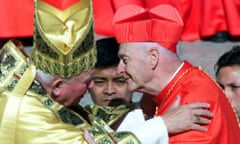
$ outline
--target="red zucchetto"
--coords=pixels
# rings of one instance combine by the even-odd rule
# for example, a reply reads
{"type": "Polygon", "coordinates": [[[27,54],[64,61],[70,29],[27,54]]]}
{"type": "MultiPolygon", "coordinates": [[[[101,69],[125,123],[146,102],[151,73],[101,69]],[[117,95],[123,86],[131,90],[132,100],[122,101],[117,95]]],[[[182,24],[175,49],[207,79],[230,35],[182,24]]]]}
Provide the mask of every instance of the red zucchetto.
{"type": "Polygon", "coordinates": [[[138,5],[129,4],[122,7],[117,10],[114,16],[113,21],[113,26],[116,37],[119,43],[130,42],[157,42],[164,47],[176,53],[176,45],[179,40],[183,27],[183,22],[181,17],[179,13],[176,8],[171,5],[167,4],[163,4],[155,6],[150,9],[141,7],[138,5]]]}

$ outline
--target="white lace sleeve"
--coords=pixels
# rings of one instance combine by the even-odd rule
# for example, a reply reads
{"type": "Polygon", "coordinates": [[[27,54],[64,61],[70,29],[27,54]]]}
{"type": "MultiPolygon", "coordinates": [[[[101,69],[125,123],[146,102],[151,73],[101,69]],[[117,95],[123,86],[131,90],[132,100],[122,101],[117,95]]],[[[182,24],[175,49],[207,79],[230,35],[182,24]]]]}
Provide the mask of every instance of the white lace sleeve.
{"type": "Polygon", "coordinates": [[[136,109],[128,114],[123,121],[117,130],[118,131],[129,131],[135,134],[136,137],[140,140],[142,144],[168,144],[168,134],[167,129],[161,117],[155,117],[146,121],[145,121],[143,113],[141,109],[136,109]]]}

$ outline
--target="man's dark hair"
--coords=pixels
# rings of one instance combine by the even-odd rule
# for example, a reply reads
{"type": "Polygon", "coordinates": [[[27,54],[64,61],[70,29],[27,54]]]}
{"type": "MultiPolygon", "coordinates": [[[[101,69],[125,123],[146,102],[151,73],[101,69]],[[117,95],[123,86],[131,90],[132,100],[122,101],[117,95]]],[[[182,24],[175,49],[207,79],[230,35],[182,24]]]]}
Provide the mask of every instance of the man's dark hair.
{"type": "Polygon", "coordinates": [[[231,66],[238,65],[240,66],[240,46],[238,45],[234,46],[232,46],[234,47],[230,50],[224,53],[218,60],[214,67],[215,71],[215,76],[217,76],[219,72],[220,69],[227,66],[231,66]]]}
{"type": "Polygon", "coordinates": [[[105,68],[115,66],[117,66],[120,60],[118,56],[119,46],[115,38],[106,38],[99,40],[96,42],[97,48],[97,63],[95,64],[95,68],[105,68]]]}

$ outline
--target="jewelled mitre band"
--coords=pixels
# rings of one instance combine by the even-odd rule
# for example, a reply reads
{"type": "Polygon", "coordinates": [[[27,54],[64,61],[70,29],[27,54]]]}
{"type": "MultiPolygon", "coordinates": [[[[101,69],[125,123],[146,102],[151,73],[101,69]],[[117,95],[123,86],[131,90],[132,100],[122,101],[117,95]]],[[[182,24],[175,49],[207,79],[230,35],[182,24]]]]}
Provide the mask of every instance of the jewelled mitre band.
{"type": "Polygon", "coordinates": [[[96,58],[96,48],[94,40],[93,31],[93,24],[92,5],[90,0],[64,0],[60,1],[50,0],[36,0],[35,3],[34,31],[34,43],[32,52],[31,57],[36,67],[40,69],[49,74],[56,75],[67,78],[77,75],[84,71],[86,71],[95,66],[96,58]]]}

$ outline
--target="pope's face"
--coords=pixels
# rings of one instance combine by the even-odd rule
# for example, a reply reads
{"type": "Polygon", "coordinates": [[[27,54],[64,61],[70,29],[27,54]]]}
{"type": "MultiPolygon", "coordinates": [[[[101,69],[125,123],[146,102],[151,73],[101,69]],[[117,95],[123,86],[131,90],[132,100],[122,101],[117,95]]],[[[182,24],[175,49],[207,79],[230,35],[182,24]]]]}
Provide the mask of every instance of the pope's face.
{"type": "Polygon", "coordinates": [[[93,82],[92,88],[91,86],[89,89],[89,91],[95,104],[107,106],[105,105],[109,105],[109,104],[112,100],[117,98],[125,100],[126,102],[130,102],[132,94],[128,89],[128,86],[126,81],[123,75],[118,73],[117,70],[117,66],[113,66],[115,67],[103,68],[99,68],[95,69],[92,80],[93,82]]]}
{"type": "MultiPolygon", "coordinates": [[[[58,87],[57,89],[59,89],[57,94],[56,92],[54,96],[53,94],[53,99],[58,102],[66,106],[70,106],[73,105],[78,104],[86,91],[90,82],[91,77],[93,72],[93,70],[90,71],[81,73],[80,75],[76,76],[70,80],[66,82],[62,82],[58,87]]],[[[56,89],[55,91],[57,91],[56,89]]]]}
{"type": "Polygon", "coordinates": [[[227,67],[223,67],[219,70],[219,74],[217,76],[217,80],[218,82],[224,90],[224,91],[229,99],[234,108],[236,109],[239,114],[240,112],[240,66],[225,66],[227,67]]]}

